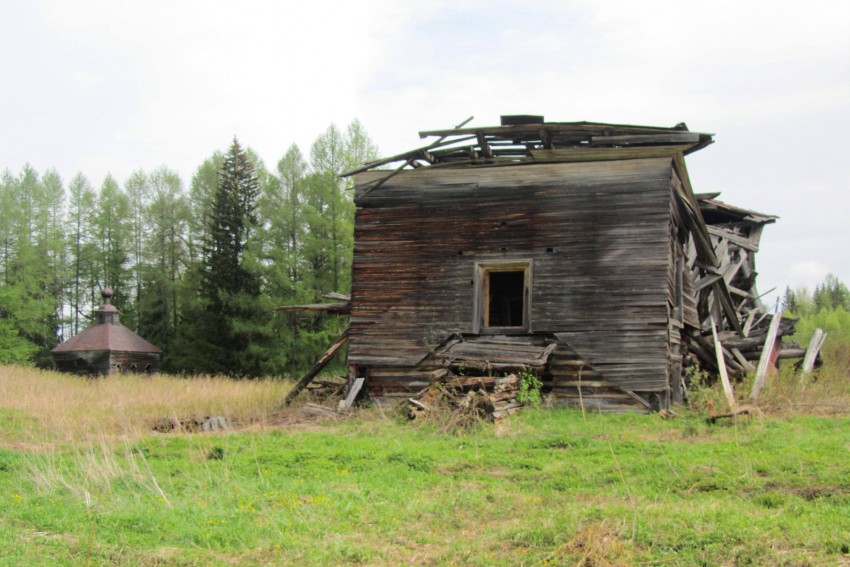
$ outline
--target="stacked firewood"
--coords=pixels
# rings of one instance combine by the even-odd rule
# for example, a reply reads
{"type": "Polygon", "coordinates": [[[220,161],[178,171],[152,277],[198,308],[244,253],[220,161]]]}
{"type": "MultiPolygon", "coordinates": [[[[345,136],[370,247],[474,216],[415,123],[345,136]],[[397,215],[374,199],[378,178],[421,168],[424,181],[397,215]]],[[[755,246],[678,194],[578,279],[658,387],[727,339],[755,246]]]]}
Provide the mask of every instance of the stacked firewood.
{"type": "Polygon", "coordinates": [[[450,411],[469,418],[495,421],[517,412],[525,405],[517,399],[520,390],[521,378],[516,372],[501,376],[451,376],[433,385],[415,398],[410,398],[408,415],[410,419],[415,419],[441,411],[450,411]]]}

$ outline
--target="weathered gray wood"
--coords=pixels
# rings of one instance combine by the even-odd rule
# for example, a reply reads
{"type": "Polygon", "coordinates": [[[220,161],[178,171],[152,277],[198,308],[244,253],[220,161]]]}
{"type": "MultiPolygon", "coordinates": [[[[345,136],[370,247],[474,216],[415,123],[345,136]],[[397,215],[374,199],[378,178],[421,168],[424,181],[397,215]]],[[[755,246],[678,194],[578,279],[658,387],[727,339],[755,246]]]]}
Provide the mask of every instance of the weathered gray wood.
{"type": "Polygon", "coordinates": [[[335,292],[329,292],[322,295],[322,297],[329,299],[337,300],[343,302],[351,302],[351,294],[346,294],[335,292]]]}
{"type": "Polygon", "coordinates": [[[339,303],[317,304],[312,304],[276,307],[275,311],[280,312],[301,312],[305,311],[324,312],[331,314],[349,314],[351,311],[351,306],[350,302],[337,302],[339,303]]]}
{"type": "Polygon", "coordinates": [[[339,402],[339,410],[346,410],[351,408],[356,397],[361,390],[365,382],[365,378],[361,377],[357,377],[354,381],[349,392],[345,399],[339,402]]]}
{"type": "Polygon", "coordinates": [[[671,157],[675,154],[683,151],[683,146],[678,145],[674,146],[644,146],[616,148],[569,148],[549,150],[530,150],[531,157],[537,162],[567,162],[590,161],[608,161],[628,159],[640,159],[660,157],[671,157]]]}
{"type": "Polygon", "coordinates": [[[822,329],[818,328],[814,331],[805,353],[800,380],[802,383],[807,375],[813,371],[814,366],[817,356],[825,341],[827,335],[822,329]]]}
{"type": "Polygon", "coordinates": [[[695,143],[700,141],[700,134],[695,132],[671,132],[664,134],[636,135],[602,136],[593,136],[591,140],[591,145],[595,146],[606,145],[621,145],[626,146],[630,145],[653,144],[686,143],[695,143]]]}
{"type": "Polygon", "coordinates": [[[776,339],[777,333],[782,317],[781,313],[774,315],[771,321],[767,335],[761,353],[752,390],[750,396],[750,400],[755,403],[758,399],[760,392],[765,385],[776,339]]]}
{"type": "Polygon", "coordinates": [[[730,230],[721,227],[709,226],[707,228],[709,234],[725,238],[741,247],[753,252],[758,252],[759,248],[757,244],[754,243],[748,238],[743,237],[730,230]]]}
{"type": "Polygon", "coordinates": [[[756,370],[756,367],[749,362],[739,349],[735,348],[729,348],[735,358],[747,372],[752,372],[756,370]]]}
{"type": "Polygon", "coordinates": [[[717,364],[723,389],[730,409],[735,410],[736,404],[734,393],[728,374],[725,363],[722,346],[718,338],[715,321],[712,316],[711,321],[711,327],[713,338],[717,364]]]}
{"type": "MultiPolygon", "coordinates": [[[[585,379],[635,393],[645,400],[656,393],[666,403],[671,380],[678,380],[680,363],[691,347],[708,369],[718,365],[733,374],[751,368],[767,330],[754,319],[762,312],[755,289],[753,254],[757,249],[761,223],[772,222],[769,217],[737,209],[704,196],[695,199],[682,155],[711,142],[709,135],[688,132],[686,128],[661,129],[580,123],[538,124],[439,131],[440,137],[468,135],[471,143],[409,153],[398,161],[425,164],[415,170],[401,170],[389,179],[385,171],[358,174],[353,273],[353,330],[348,363],[363,368],[368,382],[388,396],[411,391],[430,379],[422,368],[446,363],[451,370],[463,366],[489,372],[534,367],[544,372],[554,393],[584,392],[570,383],[585,379]],[[522,328],[499,344],[446,347],[448,336],[475,334],[475,306],[481,304],[474,265],[520,259],[534,261],[522,328]],[[711,314],[724,331],[734,329],[739,336],[719,339],[719,352],[690,338],[708,329],[711,314]],[[523,348],[523,344],[539,347],[553,337],[570,353],[555,352],[546,360],[523,348]],[[755,343],[733,342],[752,333],[755,343]],[[591,143],[626,146],[632,147],[589,147],[591,143]]],[[[621,401],[615,391],[599,394],[621,401]]],[[[513,333],[492,327],[488,332],[513,333]]]]}
{"type": "Polygon", "coordinates": [[[350,327],[347,327],[340,336],[301,379],[297,382],[293,388],[287,395],[281,405],[284,407],[289,405],[333,358],[349,339],[350,327]]]}

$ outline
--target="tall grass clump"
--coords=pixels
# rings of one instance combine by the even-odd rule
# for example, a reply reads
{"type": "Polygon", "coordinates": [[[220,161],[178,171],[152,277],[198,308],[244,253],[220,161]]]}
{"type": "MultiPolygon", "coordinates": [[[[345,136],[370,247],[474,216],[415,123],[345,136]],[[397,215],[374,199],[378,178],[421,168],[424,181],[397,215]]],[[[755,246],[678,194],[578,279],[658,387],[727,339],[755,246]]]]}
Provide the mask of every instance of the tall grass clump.
{"type": "Polygon", "coordinates": [[[156,420],[208,416],[224,416],[231,421],[262,423],[280,403],[292,385],[287,381],[269,379],[245,381],[209,376],[175,377],[158,374],[150,376],[122,375],[88,379],[59,373],[14,366],[0,366],[0,413],[3,423],[0,433],[0,443],[61,443],[96,437],[133,439],[149,431],[156,420]]]}
{"type": "Polygon", "coordinates": [[[824,364],[803,378],[797,361],[783,361],[778,372],[774,373],[761,397],[760,404],[763,408],[772,413],[843,414],[850,414],[850,338],[829,335],[820,354],[824,364]]]}

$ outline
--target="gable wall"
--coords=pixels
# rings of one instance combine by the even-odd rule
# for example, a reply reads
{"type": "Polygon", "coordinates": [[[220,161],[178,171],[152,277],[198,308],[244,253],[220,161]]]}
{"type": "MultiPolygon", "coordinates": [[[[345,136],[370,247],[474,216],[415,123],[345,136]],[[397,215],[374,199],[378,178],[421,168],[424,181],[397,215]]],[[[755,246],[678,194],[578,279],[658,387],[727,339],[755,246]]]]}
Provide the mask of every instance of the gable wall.
{"type": "MultiPolygon", "coordinates": [[[[633,390],[656,391],[666,389],[671,163],[669,158],[618,161],[461,169],[427,168],[399,174],[371,192],[357,191],[349,363],[370,366],[415,366],[452,332],[469,333],[473,331],[474,267],[476,261],[531,259],[532,267],[531,331],[556,335],[609,379],[633,390]]],[[[370,172],[357,177],[358,186],[380,177],[387,172],[370,172]]]]}

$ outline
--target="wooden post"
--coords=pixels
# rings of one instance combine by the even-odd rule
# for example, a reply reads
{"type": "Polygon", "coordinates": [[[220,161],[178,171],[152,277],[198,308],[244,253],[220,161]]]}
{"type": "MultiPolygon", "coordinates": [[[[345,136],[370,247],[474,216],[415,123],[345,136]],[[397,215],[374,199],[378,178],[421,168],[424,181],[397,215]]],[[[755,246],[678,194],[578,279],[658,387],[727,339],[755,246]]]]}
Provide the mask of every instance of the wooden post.
{"type": "Polygon", "coordinates": [[[807,375],[812,372],[816,358],[825,341],[827,334],[821,329],[817,327],[811,338],[803,360],[800,382],[802,383],[807,375]]]}
{"type": "Polygon", "coordinates": [[[352,406],[355,398],[362,388],[366,378],[360,377],[355,379],[346,398],[338,403],[338,408],[340,411],[350,409],[352,406]]]}
{"type": "Polygon", "coordinates": [[[716,357],[722,385],[726,396],[727,401],[731,410],[734,411],[736,407],[734,392],[731,385],[725,363],[722,346],[718,338],[715,322],[713,316],[710,319],[716,357]]]}
{"type": "Polygon", "coordinates": [[[283,407],[288,406],[298,395],[332,359],[347,341],[349,337],[350,327],[347,327],[341,335],[301,379],[296,384],[293,388],[287,395],[282,404],[283,407]]]}
{"type": "Polygon", "coordinates": [[[754,404],[757,400],[761,390],[765,385],[773,350],[775,345],[777,333],[782,316],[781,313],[774,315],[769,327],[768,333],[763,346],[751,394],[750,399],[754,404]]]}

